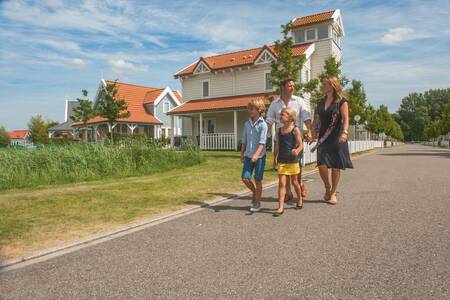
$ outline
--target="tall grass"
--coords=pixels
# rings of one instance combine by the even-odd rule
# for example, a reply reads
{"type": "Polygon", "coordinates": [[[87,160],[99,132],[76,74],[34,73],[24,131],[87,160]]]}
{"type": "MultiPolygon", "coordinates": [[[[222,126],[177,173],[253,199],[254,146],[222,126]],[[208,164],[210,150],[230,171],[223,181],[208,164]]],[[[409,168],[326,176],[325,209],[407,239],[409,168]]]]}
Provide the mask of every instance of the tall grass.
{"type": "Polygon", "coordinates": [[[40,147],[34,150],[9,149],[5,151],[0,151],[0,190],[64,183],[71,183],[106,178],[145,175],[198,164],[203,160],[199,151],[191,147],[182,152],[171,149],[164,149],[159,145],[149,142],[138,142],[134,141],[112,146],[106,146],[95,144],[50,146],[40,147]]]}

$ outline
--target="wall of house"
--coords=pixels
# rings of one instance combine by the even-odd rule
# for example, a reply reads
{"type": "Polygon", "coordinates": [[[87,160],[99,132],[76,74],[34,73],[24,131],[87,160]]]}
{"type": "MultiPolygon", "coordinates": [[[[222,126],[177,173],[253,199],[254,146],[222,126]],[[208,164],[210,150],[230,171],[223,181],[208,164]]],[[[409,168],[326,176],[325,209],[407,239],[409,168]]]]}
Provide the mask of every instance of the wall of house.
{"type": "Polygon", "coordinates": [[[209,79],[210,94],[209,98],[221,97],[246,94],[261,93],[265,92],[264,71],[269,70],[270,72],[270,64],[265,64],[263,65],[253,66],[249,69],[245,68],[235,70],[231,72],[227,69],[224,74],[220,71],[217,73],[210,73],[200,74],[187,78],[182,81],[183,91],[183,96],[185,101],[202,98],[202,81],[209,79]]]}
{"type": "Polygon", "coordinates": [[[317,78],[318,76],[323,70],[325,60],[332,55],[332,49],[331,44],[333,43],[332,39],[325,39],[327,40],[323,40],[315,42],[315,50],[313,54],[311,56],[311,77],[313,78],[317,78]]]}
{"type": "MultiPolygon", "coordinates": [[[[171,104],[170,109],[171,109],[177,106],[177,104],[174,100],[170,95],[166,94],[161,100],[154,108],[154,116],[158,118],[163,124],[161,127],[166,128],[172,128],[171,116],[164,113],[164,104],[165,102],[169,102],[171,104]]],[[[180,135],[181,133],[182,123],[177,116],[174,116],[174,119],[176,131],[175,133],[176,135],[180,135]]]]}

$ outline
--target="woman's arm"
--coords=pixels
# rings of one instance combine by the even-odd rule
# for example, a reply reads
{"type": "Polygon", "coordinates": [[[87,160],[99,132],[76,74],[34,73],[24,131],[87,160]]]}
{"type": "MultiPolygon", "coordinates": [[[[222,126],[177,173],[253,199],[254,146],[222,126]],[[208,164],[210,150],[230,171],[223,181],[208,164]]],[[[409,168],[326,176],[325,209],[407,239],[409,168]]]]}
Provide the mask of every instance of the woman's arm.
{"type": "Polygon", "coordinates": [[[348,104],[346,100],[340,107],[340,111],[342,119],[343,125],[343,131],[339,137],[339,143],[344,143],[348,138],[349,118],[349,113],[348,104]]]}
{"type": "Polygon", "coordinates": [[[294,130],[294,135],[296,139],[298,147],[294,148],[292,151],[293,154],[297,156],[301,151],[303,148],[303,141],[302,141],[300,129],[297,126],[294,130]]]}

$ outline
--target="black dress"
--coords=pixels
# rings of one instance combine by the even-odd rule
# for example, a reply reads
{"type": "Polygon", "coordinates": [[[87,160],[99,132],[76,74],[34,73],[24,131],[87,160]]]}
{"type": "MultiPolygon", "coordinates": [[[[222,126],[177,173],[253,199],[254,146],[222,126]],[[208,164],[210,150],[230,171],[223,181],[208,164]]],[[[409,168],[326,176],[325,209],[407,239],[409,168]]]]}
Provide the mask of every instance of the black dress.
{"type": "MultiPolygon", "coordinates": [[[[339,143],[339,137],[343,130],[343,124],[340,112],[339,114],[336,125],[331,133],[328,137],[317,149],[317,166],[325,165],[329,168],[343,169],[349,168],[353,168],[353,165],[350,159],[349,149],[347,140],[343,143],[339,143]]],[[[320,121],[319,139],[322,137],[329,126],[331,122],[334,105],[334,103],[332,104],[325,110],[325,102],[323,99],[318,105],[315,112],[319,115],[320,121]]],[[[340,106],[348,100],[342,99],[339,105],[340,106]]]]}

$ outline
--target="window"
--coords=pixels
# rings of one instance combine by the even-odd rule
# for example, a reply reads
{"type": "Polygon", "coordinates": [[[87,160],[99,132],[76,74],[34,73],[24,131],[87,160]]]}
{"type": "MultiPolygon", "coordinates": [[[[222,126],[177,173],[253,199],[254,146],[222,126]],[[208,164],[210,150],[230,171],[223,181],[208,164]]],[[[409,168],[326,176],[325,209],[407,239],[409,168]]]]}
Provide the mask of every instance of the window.
{"type": "Polygon", "coordinates": [[[328,26],[320,26],[322,27],[318,27],[318,39],[323,39],[328,38],[328,26]]]}
{"type": "Polygon", "coordinates": [[[209,97],[209,80],[204,80],[202,83],[202,96],[205,97],[209,97]]]}
{"type": "Polygon", "coordinates": [[[306,31],[306,39],[307,41],[311,41],[316,39],[316,31],[315,29],[311,29],[306,31]]]}
{"type": "Polygon", "coordinates": [[[166,101],[163,103],[163,112],[166,113],[170,110],[170,102],[166,101]]]}
{"type": "Polygon", "coordinates": [[[306,74],[305,78],[306,76],[305,80],[307,80],[304,82],[309,82],[310,80],[310,70],[306,70],[305,74],[306,72],[306,74]]]}
{"type": "Polygon", "coordinates": [[[271,91],[273,90],[273,86],[269,79],[270,75],[270,71],[266,71],[264,74],[265,78],[264,77],[265,81],[265,90],[267,91],[271,91]]]}
{"type": "Polygon", "coordinates": [[[295,34],[295,42],[298,43],[304,43],[305,41],[305,32],[303,31],[296,31],[295,34]]]}

